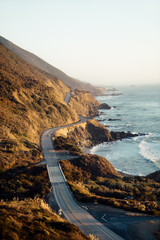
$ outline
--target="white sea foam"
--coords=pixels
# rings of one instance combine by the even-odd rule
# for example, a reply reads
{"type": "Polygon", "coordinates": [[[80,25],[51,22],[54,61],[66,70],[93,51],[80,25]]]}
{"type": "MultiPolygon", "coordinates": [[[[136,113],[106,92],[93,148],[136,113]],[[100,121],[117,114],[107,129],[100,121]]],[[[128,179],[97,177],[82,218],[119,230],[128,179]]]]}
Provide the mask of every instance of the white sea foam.
{"type": "Polygon", "coordinates": [[[132,175],[131,172],[122,170],[117,168],[116,167],[116,171],[121,172],[125,174],[132,175]]]}
{"type": "Polygon", "coordinates": [[[136,140],[137,142],[138,137],[139,136],[133,138],[135,142],[136,140]]]}
{"type": "Polygon", "coordinates": [[[105,157],[112,163],[114,167],[119,169],[125,172],[135,175],[146,175],[150,173],[155,171],[160,170],[160,139],[159,118],[160,114],[159,109],[160,96],[159,91],[159,87],[152,86],[148,87],[142,86],[144,87],[138,87],[130,88],[122,87],[121,90],[123,94],[116,97],[114,96],[105,96],[102,98],[97,97],[101,103],[106,103],[110,106],[116,106],[115,110],[107,111],[109,110],[103,111],[108,115],[104,115],[102,119],[100,116],[96,118],[102,120],[111,118],[114,119],[121,118],[121,121],[111,121],[109,124],[106,120],[101,122],[106,125],[107,125],[110,131],[122,131],[126,132],[129,131],[132,133],[149,133],[149,134],[136,137],[128,139],[124,139],[121,141],[117,141],[113,144],[108,143],[104,145],[98,146],[98,148],[93,148],[93,152],[101,156],[105,157]]]}
{"type": "Polygon", "coordinates": [[[93,146],[90,150],[90,154],[95,154],[102,145],[103,144],[98,144],[100,145],[93,146]]]}
{"type": "Polygon", "coordinates": [[[149,137],[153,135],[153,133],[149,133],[146,135],[146,139],[151,138],[149,137]]]}
{"type": "Polygon", "coordinates": [[[132,126],[132,124],[126,124],[127,128],[128,127],[132,126]]]}
{"type": "MultiPolygon", "coordinates": [[[[159,163],[158,162],[160,163],[160,151],[159,144],[157,144],[150,142],[145,141],[145,140],[146,139],[142,140],[140,144],[139,143],[140,154],[145,158],[155,163],[159,163]]],[[[146,137],[147,140],[148,136],[148,134],[146,137]]]]}
{"type": "Polygon", "coordinates": [[[132,134],[138,134],[138,132],[132,132],[132,134]]]}
{"type": "Polygon", "coordinates": [[[134,175],[141,176],[145,176],[143,174],[139,172],[138,174],[137,172],[132,170],[128,171],[123,170],[119,169],[116,168],[116,171],[126,174],[136,176],[134,175]]]}

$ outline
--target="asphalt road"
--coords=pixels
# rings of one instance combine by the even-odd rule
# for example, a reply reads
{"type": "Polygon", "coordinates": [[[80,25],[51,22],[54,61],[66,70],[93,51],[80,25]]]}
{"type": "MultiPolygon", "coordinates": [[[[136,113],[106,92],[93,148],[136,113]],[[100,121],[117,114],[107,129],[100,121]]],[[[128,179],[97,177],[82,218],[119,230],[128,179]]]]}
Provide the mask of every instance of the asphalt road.
{"type": "MultiPolygon", "coordinates": [[[[99,239],[104,240],[122,240],[122,238],[107,228],[101,223],[97,220],[78,204],[74,199],[70,191],[67,183],[62,171],[59,166],[57,161],[58,157],[56,152],[54,149],[52,142],[52,136],[54,135],[55,131],[61,128],[68,127],[78,123],[71,124],[59,127],[46,130],[42,132],[41,139],[41,145],[46,162],[49,178],[51,183],[53,187],[53,192],[57,203],[59,207],[68,221],[76,225],[87,235],[92,234],[96,235],[99,239]]],[[[89,118],[80,117],[79,115],[80,119],[79,123],[84,122],[89,118]]]]}
{"type": "Polygon", "coordinates": [[[71,92],[68,92],[66,95],[65,101],[67,105],[69,103],[71,96],[71,92]]]}
{"type": "Polygon", "coordinates": [[[146,214],[128,211],[126,210],[114,208],[106,205],[101,204],[95,205],[92,203],[83,203],[84,207],[86,207],[88,212],[95,218],[102,223],[108,228],[125,239],[130,240],[137,239],[144,239],[149,240],[153,239],[155,238],[150,236],[156,231],[159,232],[156,229],[157,224],[160,220],[160,216],[153,216],[146,214]],[[134,232],[136,233],[136,237],[135,238],[134,232]],[[146,236],[147,233],[147,238],[146,236]],[[143,238],[142,237],[144,234],[143,238]]]}

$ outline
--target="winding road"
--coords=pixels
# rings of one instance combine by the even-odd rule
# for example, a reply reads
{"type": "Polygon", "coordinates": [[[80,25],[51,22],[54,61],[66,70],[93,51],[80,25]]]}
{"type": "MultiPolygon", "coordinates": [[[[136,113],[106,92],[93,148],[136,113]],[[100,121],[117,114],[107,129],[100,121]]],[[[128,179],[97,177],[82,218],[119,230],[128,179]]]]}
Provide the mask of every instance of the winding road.
{"type": "Polygon", "coordinates": [[[84,122],[89,119],[84,117],[79,116],[81,121],[75,123],[50,129],[44,130],[41,136],[41,145],[46,163],[47,168],[50,181],[52,185],[53,192],[57,203],[59,207],[62,211],[67,220],[72,223],[79,227],[81,231],[87,235],[92,234],[96,236],[102,240],[122,240],[122,238],[107,228],[101,223],[97,220],[78,204],[74,199],[71,193],[67,183],[64,175],[58,163],[58,157],[53,145],[52,140],[53,135],[57,130],[61,128],[65,128],[71,126],[84,122]]]}

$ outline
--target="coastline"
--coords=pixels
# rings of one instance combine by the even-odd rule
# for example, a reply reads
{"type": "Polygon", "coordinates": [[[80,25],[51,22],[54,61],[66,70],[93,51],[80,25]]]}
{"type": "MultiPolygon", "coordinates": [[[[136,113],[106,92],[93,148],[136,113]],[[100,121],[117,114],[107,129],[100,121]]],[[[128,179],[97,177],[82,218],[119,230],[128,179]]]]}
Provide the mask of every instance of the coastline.
{"type": "MultiPolygon", "coordinates": [[[[122,172],[124,171],[116,170],[122,177],[135,177],[133,175],[122,172]]],[[[90,152],[89,152],[91,148],[87,147],[82,147],[80,148],[84,155],[85,154],[90,154],[90,152]]],[[[107,160],[108,160],[108,159],[107,158],[107,160]]],[[[113,167],[114,167],[114,166],[113,165],[113,167]]]]}
{"type": "Polygon", "coordinates": [[[95,98],[101,103],[106,103],[110,106],[116,106],[113,109],[105,111],[99,111],[99,116],[95,119],[103,125],[107,127],[111,131],[115,131],[130,132],[134,134],[136,133],[141,135],[134,138],[119,139],[123,141],[117,141],[116,144],[110,145],[107,149],[107,154],[105,151],[105,144],[96,148],[94,152],[98,155],[108,158],[111,163],[115,166],[116,170],[121,172],[126,171],[125,174],[136,176],[147,176],[152,173],[156,172],[160,170],[160,158],[159,160],[160,152],[159,144],[160,142],[160,134],[158,122],[159,116],[159,104],[160,97],[158,89],[154,86],[149,87],[144,85],[145,86],[136,86],[133,88],[129,86],[119,86],[122,93],[122,95],[120,96],[103,97],[103,96],[95,98]],[[113,119],[115,121],[109,121],[109,119],[113,119]]]}

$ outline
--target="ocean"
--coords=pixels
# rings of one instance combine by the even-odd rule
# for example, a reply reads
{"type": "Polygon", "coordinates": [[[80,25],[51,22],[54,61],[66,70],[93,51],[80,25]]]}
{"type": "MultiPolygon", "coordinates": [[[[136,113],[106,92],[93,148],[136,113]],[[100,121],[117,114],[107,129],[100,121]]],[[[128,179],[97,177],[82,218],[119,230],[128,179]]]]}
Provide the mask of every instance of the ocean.
{"type": "Polygon", "coordinates": [[[106,126],[109,130],[118,131],[122,131],[136,133],[141,133],[145,135],[136,137],[120,140],[113,142],[108,143],[104,143],[94,146],[90,151],[90,153],[99,155],[108,159],[117,170],[128,174],[141,176],[145,176],[160,169],[160,85],[153,86],[149,85],[147,86],[139,86],[121,87],[117,87],[118,91],[122,95],[112,96],[98,96],[97,100],[102,103],[106,103],[112,107],[110,110],[100,110],[100,115],[96,119],[106,126]]]}

